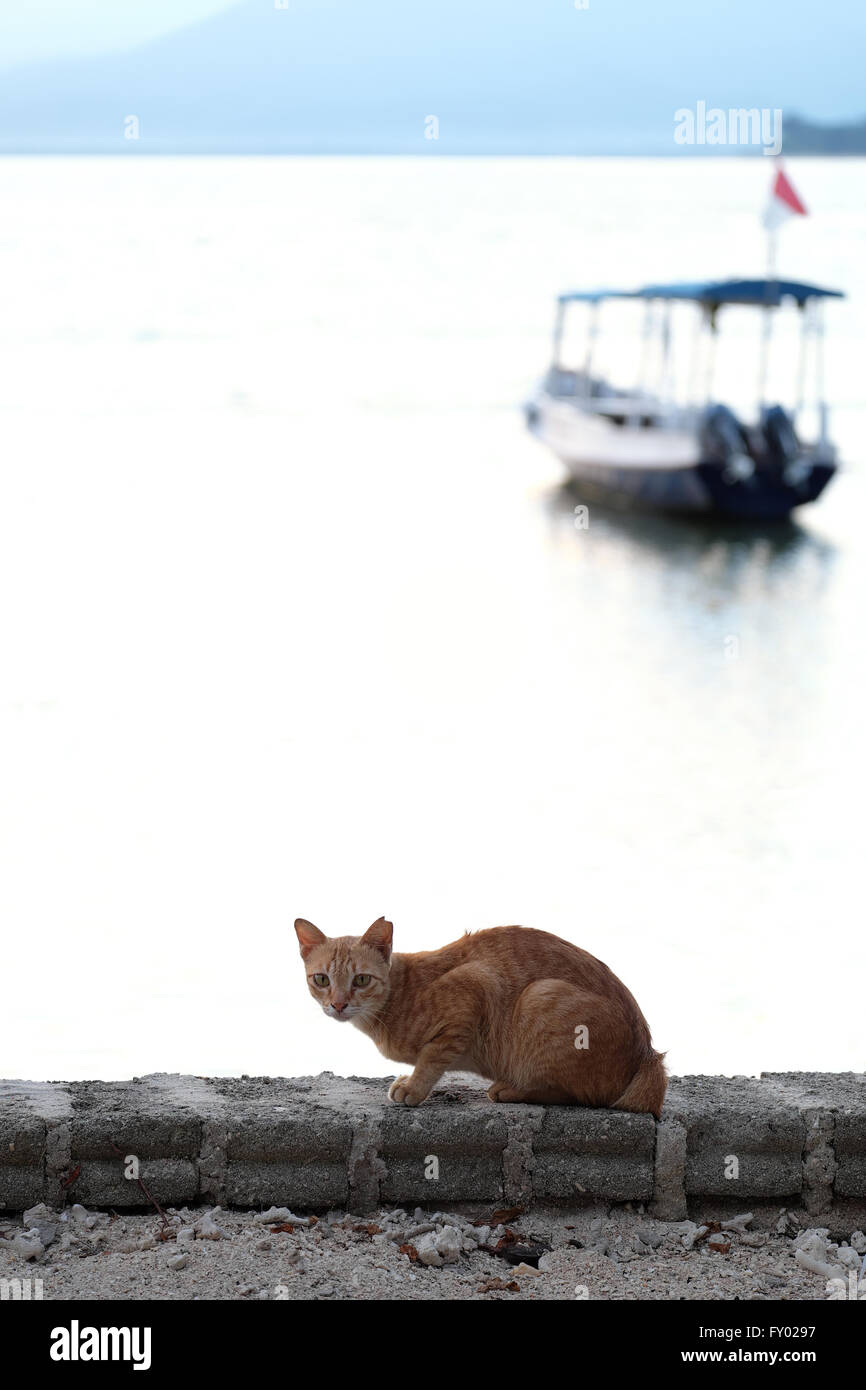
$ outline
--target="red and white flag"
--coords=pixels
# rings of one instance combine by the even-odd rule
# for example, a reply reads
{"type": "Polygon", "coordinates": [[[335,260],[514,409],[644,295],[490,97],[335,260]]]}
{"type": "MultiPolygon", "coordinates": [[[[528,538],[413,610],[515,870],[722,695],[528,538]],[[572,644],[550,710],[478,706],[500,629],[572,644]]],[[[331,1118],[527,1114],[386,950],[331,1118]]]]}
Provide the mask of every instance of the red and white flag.
{"type": "Polygon", "coordinates": [[[807,210],[780,165],[777,168],[768,203],[765,210],[763,221],[766,228],[770,230],[776,229],[791,217],[797,215],[807,215],[807,210]]]}

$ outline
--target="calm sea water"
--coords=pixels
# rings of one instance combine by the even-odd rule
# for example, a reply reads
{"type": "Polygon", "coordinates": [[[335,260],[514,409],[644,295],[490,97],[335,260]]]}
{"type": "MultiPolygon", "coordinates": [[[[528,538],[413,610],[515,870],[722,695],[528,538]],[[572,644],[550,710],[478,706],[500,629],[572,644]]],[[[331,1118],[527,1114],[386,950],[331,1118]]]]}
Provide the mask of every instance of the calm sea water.
{"type": "MultiPolygon", "coordinates": [[[[290,922],[303,914],[333,934],[360,931],[385,912],[403,949],[438,946],[467,929],[517,922],[557,932],[604,958],[634,990],[676,1072],[864,1066],[862,881],[864,506],[865,162],[791,161],[788,170],[814,214],[783,232],[781,269],[849,290],[851,299],[830,309],[829,392],[849,471],[789,528],[761,534],[591,512],[589,529],[577,531],[559,465],[525,434],[518,407],[546,363],[553,297],[562,287],[762,273],[760,220],[770,161],[51,159],[2,160],[0,555],[0,919],[3,925],[3,1076],[116,1078],[156,1070],[236,1073],[393,1072],[363,1036],[323,1019],[307,996],[290,922]]],[[[723,378],[732,397],[753,394],[757,359],[738,319],[723,378]]]]}

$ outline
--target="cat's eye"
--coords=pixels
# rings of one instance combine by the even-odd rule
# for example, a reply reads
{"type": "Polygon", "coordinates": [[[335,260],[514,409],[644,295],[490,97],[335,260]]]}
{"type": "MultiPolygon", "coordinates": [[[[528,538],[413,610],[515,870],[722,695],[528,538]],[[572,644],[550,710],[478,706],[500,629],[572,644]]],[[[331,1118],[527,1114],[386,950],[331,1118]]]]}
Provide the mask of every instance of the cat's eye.
{"type": "Polygon", "coordinates": [[[316,985],[321,988],[328,986],[329,982],[329,978],[327,974],[321,973],[317,973],[313,975],[313,980],[316,985]]]}
{"type": "Polygon", "coordinates": [[[368,974],[360,974],[355,976],[353,983],[354,986],[360,988],[369,984],[372,977],[368,974]]]}

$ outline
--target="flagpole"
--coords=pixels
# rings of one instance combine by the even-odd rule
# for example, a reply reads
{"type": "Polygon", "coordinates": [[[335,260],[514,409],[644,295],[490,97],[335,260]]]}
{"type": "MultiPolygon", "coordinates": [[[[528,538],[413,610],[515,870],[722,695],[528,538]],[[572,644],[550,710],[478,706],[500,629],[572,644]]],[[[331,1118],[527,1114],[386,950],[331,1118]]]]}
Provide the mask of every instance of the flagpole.
{"type": "Polygon", "coordinates": [[[778,227],[767,227],[767,279],[772,282],[776,280],[777,276],[776,270],[778,235],[778,227]]]}
{"type": "MultiPolygon", "coordinates": [[[[777,276],[777,249],[778,227],[770,217],[765,222],[767,236],[766,251],[766,271],[768,303],[764,310],[759,376],[758,407],[758,420],[760,424],[765,405],[769,364],[769,356],[772,333],[772,309],[769,302],[777,276]]],[[[781,162],[776,167],[781,170],[781,162]]]]}
{"type": "Polygon", "coordinates": [[[764,217],[764,224],[767,234],[766,305],[764,315],[759,382],[759,418],[763,412],[768,379],[769,352],[772,329],[772,307],[780,302],[777,268],[777,233],[782,220],[793,215],[805,215],[808,211],[784,171],[783,162],[780,157],[776,162],[776,170],[768,205],[764,217]]]}

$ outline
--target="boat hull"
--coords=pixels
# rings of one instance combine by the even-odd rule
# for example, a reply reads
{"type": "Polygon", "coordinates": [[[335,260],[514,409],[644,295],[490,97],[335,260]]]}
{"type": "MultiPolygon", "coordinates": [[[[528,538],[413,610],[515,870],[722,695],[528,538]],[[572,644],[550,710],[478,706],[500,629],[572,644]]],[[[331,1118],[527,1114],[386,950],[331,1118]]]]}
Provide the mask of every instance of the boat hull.
{"type": "Polygon", "coordinates": [[[718,514],[746,519],[763,520],[785,519],[796,508],[817,499],[836,472],[836,464],[815,462],[810,465],[808,475],[795,485],[757,472],[749,479],[732,482],[726,478],[724,468],[716,462],[706,462],[697,465],[701,483],[711,500],[710,509],[718,514]]]}
{"type": "Polygon", "coordinates": [[[582,464],[564,460],[575,483],[583,486],[588,495],[597,500],[631,504],[642,508],[690,514],[712,514],[742,519],[765,520],[784,519],[797,507],[816,499],[836,472],[834,465],[813,465],[807,484],[796,487],[757,476],[741,481],[730,481],[724,477],[724,467],[711,461],[679,469],[618,468],[605,465],[582,464]]]}
{"type": "Polygon", "coordinates": [[[738,476],[726,463],[703,457],[696,430],[622,428],[584,414],[571,404],[543,397],[527,406],[527,422],[531,431],[555,453],[589,497],[643,508],[690,514],[707,514],[762,521],[784,519],[797,507],[817,499],[837,469],[834,462],[806,455],[788,479],[781,473],[756,469],[747,477],[738,476]]]}

